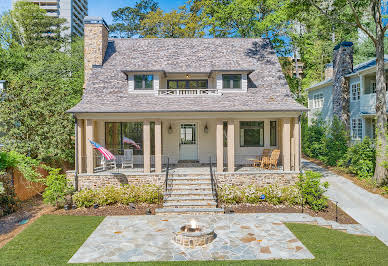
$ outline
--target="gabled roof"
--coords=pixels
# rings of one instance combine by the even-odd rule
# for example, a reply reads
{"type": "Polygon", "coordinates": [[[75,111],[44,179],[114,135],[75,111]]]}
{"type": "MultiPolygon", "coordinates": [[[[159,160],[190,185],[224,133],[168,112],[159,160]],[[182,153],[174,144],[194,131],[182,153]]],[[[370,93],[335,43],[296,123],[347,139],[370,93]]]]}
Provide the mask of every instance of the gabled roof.
{"type": "MultiPolygon", "coordinates": [[[[354,75],[360,72],[365,70],[376,66],[376,58],[375,58],[359,64],[355,66],[354,67],[352,72],[346,75],[346,77],[349,77],[354,75]]],[[[333,80],[332,78],[317,83],[313,85],[306,89],[306,91],[323,87],[326,85],[332,84],[333,80]]],[[[384,55],[384,63],[388,63],[388,55],[384,55]]]]}
{"type": "Polygon", "coordinates": [[[116,39],[110,40],[102,67],[94,68],[88,81],[81,102],[68,111],[74,113],[120,112],[125,113],[150,112],[206,112],[211,111],[218,112],[261,111],[303,111],[308,110],[293,99],[275,53],[267,40],[259,39],[228,38],[190,39],[157,39],[116,39]],[[247,92],[224,93],[220,96],[160,96],[152,94],[143,94],[129,93],[125,71],[162,71],[167,73],[211,73],[215,71],[243,71],[249,73],[247,92]]]}

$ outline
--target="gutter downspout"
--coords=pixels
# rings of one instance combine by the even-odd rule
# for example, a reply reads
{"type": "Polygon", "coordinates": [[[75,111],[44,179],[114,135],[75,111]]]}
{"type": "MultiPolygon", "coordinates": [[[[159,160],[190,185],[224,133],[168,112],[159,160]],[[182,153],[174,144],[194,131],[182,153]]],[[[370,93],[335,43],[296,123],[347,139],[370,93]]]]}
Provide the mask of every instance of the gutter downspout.
{"type": "Polygon", "coordinates": [[[74,184],[75,190],[78,191],[78,176],[79,168],[78,151],[78,120],[74,113],[73,115],[74,120],[75,118],[75,167],[74,184]]]}

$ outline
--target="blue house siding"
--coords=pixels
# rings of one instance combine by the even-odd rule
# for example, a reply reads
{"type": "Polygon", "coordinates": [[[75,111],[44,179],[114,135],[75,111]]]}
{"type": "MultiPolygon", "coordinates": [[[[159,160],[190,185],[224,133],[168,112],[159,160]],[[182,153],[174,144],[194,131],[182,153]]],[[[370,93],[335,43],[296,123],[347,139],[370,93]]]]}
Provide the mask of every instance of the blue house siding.
{"type": "Polygon", "coordinates": [[[311,124],[312,120],[316,118],[318,118],[318,116],[324,120],[328,122],[330,122],[333,116],[332,85],[331,85],[318,89],[310,91],[309,90],[308,97],[308,105],[309,109],[308,116],[309,124],[311,124]],[[315,95],[320,93],[324,94],[323,95],[323,107],[321,108],[314,108],[313,101],[314,95],[315,95]]]}

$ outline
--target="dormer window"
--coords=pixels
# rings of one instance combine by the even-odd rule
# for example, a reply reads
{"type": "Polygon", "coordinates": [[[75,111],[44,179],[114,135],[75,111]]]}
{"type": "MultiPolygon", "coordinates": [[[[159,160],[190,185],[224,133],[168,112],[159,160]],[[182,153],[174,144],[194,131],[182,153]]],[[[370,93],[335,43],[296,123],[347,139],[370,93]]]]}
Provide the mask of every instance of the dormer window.
{"type": "Polygon", "coordinates": [[[135,80],[134,89],[137,90],[153,90],[153,75],[134,75],[134,82],[135,80]]]}
{"type": "Polygon", "coordinates": [[[241,84],[242,76],[241,74],[224,74],[222,75],[223,85],[223,89],[241,90],[242,88],[241,84]]]}

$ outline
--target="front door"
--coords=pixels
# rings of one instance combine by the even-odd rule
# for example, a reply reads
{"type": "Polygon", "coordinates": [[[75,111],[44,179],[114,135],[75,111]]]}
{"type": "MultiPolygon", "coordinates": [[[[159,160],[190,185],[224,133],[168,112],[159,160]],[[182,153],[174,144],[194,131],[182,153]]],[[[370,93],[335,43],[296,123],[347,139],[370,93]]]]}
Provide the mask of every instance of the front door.
{"type": "Polygon", "coordinates": [[[180,131],[180,160],[184,160],[184,161],[188,160],[197,161],[198,159],[197,133],[197,125],[193,123],[183,123],[185,124],[181,124],[180,131]]]}

